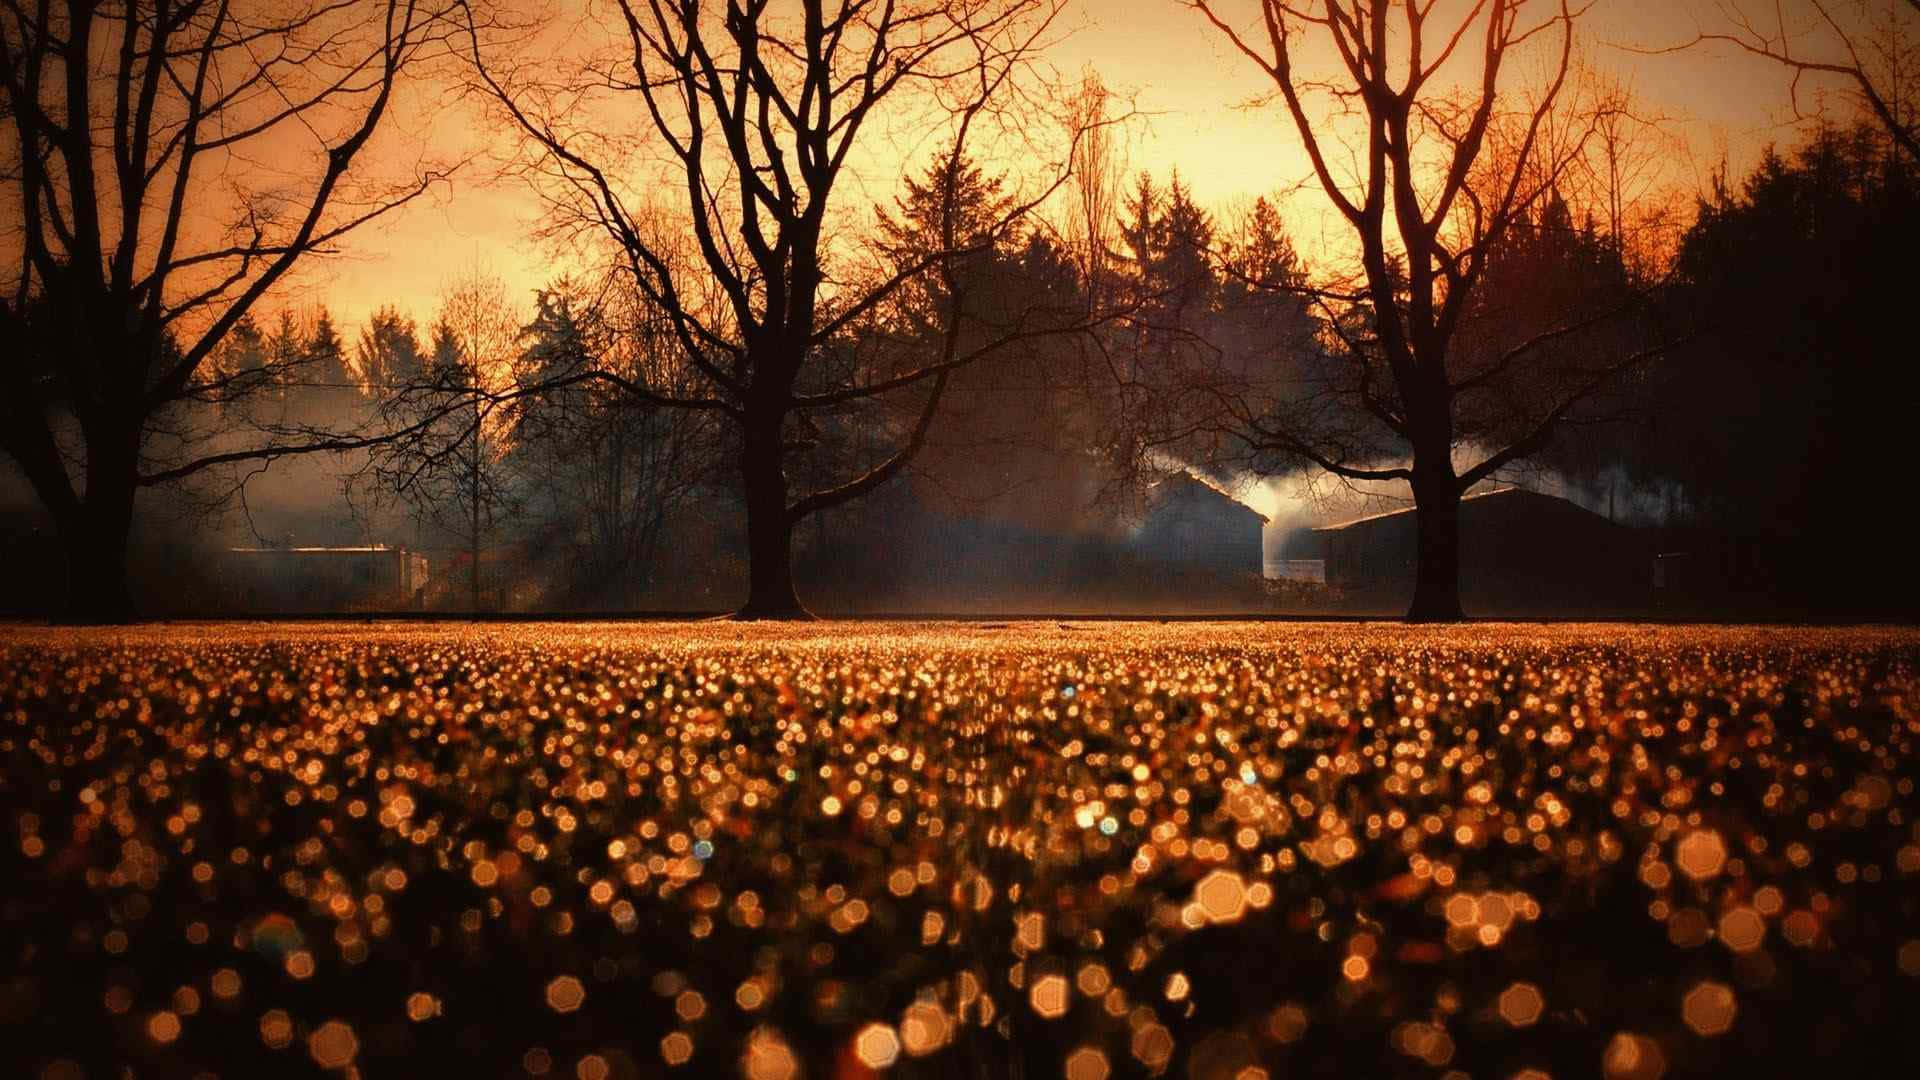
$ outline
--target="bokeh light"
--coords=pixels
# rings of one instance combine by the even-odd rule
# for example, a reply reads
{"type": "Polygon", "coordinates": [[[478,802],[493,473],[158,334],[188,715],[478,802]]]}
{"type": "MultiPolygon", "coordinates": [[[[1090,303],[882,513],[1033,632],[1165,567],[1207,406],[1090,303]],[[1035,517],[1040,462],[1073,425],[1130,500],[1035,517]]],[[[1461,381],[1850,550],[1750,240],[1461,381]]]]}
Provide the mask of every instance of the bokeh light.
{"type": "Polygon", "coordinates": [[[835,1076],[888,1068],[945,1075],[972,1061],[1027,1074],[1273,1076],[1403,1070],[1426,1075],[1753,1075],[1821,1048],[1914,1044],[1891,1010],[1854,1011],[1854,1000],[1896,1001],[1920,974],[1908,898],[1920,864],[1916,781],[1920,639],[1908,631],[1590,626],[1015,625],[629,626],[586,623],[546,627],[175,627],[15,631],[0,653],[0,838],[31,953],[0,987],[0,1018],[32,1014],[50,1040],[23,1076],[112,1053],[164,1075],[256,1075],[271,1065],[385,1075],[426,1057],[471,1074],[835,1076]]]}

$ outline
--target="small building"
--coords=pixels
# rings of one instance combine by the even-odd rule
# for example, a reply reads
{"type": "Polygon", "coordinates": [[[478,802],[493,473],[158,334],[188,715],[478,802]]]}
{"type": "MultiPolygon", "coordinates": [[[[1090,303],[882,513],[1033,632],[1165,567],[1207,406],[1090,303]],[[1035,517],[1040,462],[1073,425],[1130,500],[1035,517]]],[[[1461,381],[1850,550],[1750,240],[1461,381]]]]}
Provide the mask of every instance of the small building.
{"type": "Polygon", "coordinates": [[[1148,491],[1145,521],[1133,540],[1136,551],[1154,562],[1210,572],[1261,577],[1264,569],[1263,531],[1268,519],[1212,483],[1194,473],[1182,471],[1159,482],[1148,491]]]}
{"type": "Polygon", "coordinates": [[[429,579],[427,556],[401,547],[373,545],[342,547],[273,547],[229,548],[224,554],[221,576],[228,605],[237,610],[256,613],[305,613],[406,610],[418,607],[429,579]]]}
{"type": "MultiPolygon", "coordinates": [[[[1566,500],[1513,487],[1466,495],[1460,505],[1462,603],[1470,615],[1550,615],[1620,613],[1644,610],[1650,600],[1653,553],[1644,535],[1566,500]]],[[[1411,507],[1296,532],[1288,537],[1281,554],[1285,560],[1322,560],[1325,581],[1359,604],[1391,612],[1409,602],[1414,588],[1418,538],[1415,512],[1411,507]]]]}

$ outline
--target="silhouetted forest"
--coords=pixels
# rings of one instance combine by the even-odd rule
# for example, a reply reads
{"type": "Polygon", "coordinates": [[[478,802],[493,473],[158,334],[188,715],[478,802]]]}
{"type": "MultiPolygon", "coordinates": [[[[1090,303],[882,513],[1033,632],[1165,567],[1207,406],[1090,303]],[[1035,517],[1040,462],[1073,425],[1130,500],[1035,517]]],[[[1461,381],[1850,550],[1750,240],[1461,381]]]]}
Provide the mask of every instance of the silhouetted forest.
{"type": "Polygon", "coordinates": [[[1095,76],[1057,85],[1037,75],[1058,3],[1009,0],[984,24],[937,3],[860,24],[869,51],[771,20],[753,32],[698,20],[633,41],[634,61],[677,73],[687,88],[606,87],[573,70],[575,103],[615,90],[641,101],[622,144],[582,124],[524,62],[486,50],[512,19],[464,3],[338,34],[332,9],[297,12],[257,32],[311,45],[338,74],[388,60],[367,85],[258,60],[256,76],[307,79],[314,96],[289,110],[173,82],[143,99],[123,91],[185,55],[225,59],[237,31],[211,11],[137,18],[119,67],[50,89],[88,21],[9,23],[6,184],[19,191],[21,270],[0,311],[7,347],[0,610],[113,621],[137,613],[350,610],[725,611],[780,617],[815,611],[1353,611],[1458,618],[1473,534],[1460,500],[1516,484],[1584,507],[1596,543],[1626,549],[1607,601],[1565,614],[1906,615],[1920,596],[1900,532],[1865,516],[1888,506],[1914,392],[1907,264],[1919,241],[1910,124],[1864,96],[1854,125],[1821,124],[1698,194],[1636,180],[1661,153],[1629,92],[1576,64],[1573,13],[1491,24],[1479,98],[1443,95],[1415,76],[1392,98],[1365,95],[1374,174],[1350,183],[1324,166],[1330,124],[1299,104],[1327,88],[1267,65],[1319,175],[1305,190],[1229,207],[1201,206],[1181,174],[1129,171],[1113,145],[1127,109],[1095,76]],[[352,157],[380,125],[388,88],[455,69],[539,168],[552,213],[545,233],[590,254],[527,296],[478,265],[455,277],[432,306],[390,304],[347,326],[287,271],[432,187],[437,175],[353,186],[352,157]],[[243,224],[183,255],[196,156],[299,122],[326,124],[308,185],[228,195],[243,224]],[[795,108],[827,95],[855,117],[905,100],[939,118],[939,136],[875,207],[835,188],[861,125],[795,108]],[[1411,547],[1374,556],[1407,572],[1411,587],[1330,577],[1331,524],[1405,507],[1417,522],[1411,547]],[[610,171],[634,146],[664,147],[666,199],[638,200],[610,171]],[[1347,240],[1302,246],[1281,208],[1320,198],[1347,240]],[[1500,82],[1523,47],[1540,50],[1524,92],[1500,82]],[[113,134],[72,150],[88,118],[107,114],[113,134]],[[1012,103],[1045,97],[1059,115],[1041,123],[1012,103]],[[848,62],[893,76],[836,82],[848,62]],[[1010,146],[1047,165],[1009,169],[1010,146]]]}

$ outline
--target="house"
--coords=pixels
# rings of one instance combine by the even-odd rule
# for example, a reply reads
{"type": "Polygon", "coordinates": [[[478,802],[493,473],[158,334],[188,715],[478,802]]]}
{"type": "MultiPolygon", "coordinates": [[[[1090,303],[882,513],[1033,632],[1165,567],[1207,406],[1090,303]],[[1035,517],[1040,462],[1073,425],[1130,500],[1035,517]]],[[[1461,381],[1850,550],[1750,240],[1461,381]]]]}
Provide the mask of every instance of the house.
{"type": "Polygon", "coordinates": [[[352,611],[395,611],[416,607],[429,578],[426,555],[403,548],[373,545],[342,547],[268,547],[232,548],[223,553],[220,577],[228,606],[237,610],[260,613],[286,613],[352,611]]]}
{"type": "Polygon", "coordinates": [[[1203,477],[1184,471],[1161,480],[1148,491],[1145,519],[1133,541],[1134,550],[1149,560],[1186,569],[1226,574],[1262,576],[1263,569],[1263,531],[1268,519],[1203,477]]]}
{"type": "MultiPolygon", "coordinates": [[[[1566,500],[1511,486],[1464,497],[1460,505],[1462,602],[1469,614],[1532,615],[1596,614],[1645,610],[1651,598],[1654,554],[1645,535],[1566,500]]],[[[1283,560],[1321,560],[1325,581],[1361,605],[1394,611],[1413,596],[1418,530],[1412,507],[1294,532],[1283,545],[1283,560]]]]}

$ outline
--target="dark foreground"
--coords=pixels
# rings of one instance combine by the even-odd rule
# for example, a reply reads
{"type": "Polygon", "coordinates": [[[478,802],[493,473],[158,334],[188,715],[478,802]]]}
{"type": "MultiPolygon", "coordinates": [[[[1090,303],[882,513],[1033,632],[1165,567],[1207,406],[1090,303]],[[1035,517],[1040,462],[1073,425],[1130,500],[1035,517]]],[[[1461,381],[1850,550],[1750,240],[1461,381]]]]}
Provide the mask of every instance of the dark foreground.
{"type": "Polygon", "coordinates": [[[1772,1075],[1869,1063],[1890,1077],[1920,1067],[1920,838],[1914,745],[1920,734],[1920,633],[1896,630],[1178,625],[278,626],[0,631],[0,1054],[31,1076],[251,1077],[355,1068],[364,1077],[422,1075],[861,1077],[874,1068],[931,1076],[1593,1076],[1772,1075]]]}

